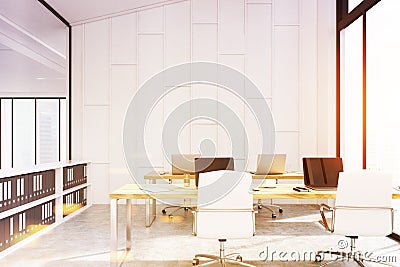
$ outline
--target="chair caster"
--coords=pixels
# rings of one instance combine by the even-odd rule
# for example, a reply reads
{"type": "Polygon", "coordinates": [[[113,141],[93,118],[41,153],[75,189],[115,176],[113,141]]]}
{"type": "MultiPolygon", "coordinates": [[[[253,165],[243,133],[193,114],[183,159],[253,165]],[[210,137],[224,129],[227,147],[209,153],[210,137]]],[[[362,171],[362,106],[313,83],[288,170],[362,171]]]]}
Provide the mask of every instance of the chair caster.
{"type": "Polygon", "coordinates": [[[272,218],[276,218],[276,214],[272,214],[272,218]]]}
{"type": "Polygon", "coordinates": [[[315,257],[315,261],[317,262],[321,262],[322,260],[322,259],[321,255],[317,254],[315,257]]]}
{"type": "Polygon", "coordinates": [[[242,262],[243,260],[242,259],[242,255],[241,257],[240,255],[236,257],[236,261],[242,262]]]}
{"type": "Polygon", "coordinates": [[[188,207],[184,207],[184,210],[187,211],[190,209],[188,207]]]}
{"type": "Polygon", "coordinates": [[[171,214],[169,215],[169,219],[171,219],[172,220],[174,216],[171,214]]]}
{"type": "Polygon", "coordinates": [[[283,209],[281,208],[279,208],[279,213],[283,213],[283,209]]]}
{"type": "Polygon", "coordinates": [[[199,265],[199,259],[195,258],[192,260],[192,265],[195,266],[199,265]]]}
{"type": "Polygon", "coordinates": [[[161,213],[165,215],[166,214],[166,210],[164,208],[162,211],[163,212],[161,213]]]}

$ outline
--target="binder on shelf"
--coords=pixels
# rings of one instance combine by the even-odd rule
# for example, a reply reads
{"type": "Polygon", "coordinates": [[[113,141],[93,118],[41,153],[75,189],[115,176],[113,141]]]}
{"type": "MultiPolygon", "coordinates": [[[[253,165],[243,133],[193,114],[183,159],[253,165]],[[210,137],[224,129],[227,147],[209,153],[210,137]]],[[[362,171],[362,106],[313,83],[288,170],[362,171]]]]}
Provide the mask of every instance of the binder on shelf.
{"type": "Polygon", "coordinates": [[[11,209],[17,206],[17,202],[16,189],[17,191],[16,184],[16,177],[10,177],[9,176],[8,181],[11,187],[11,190],[7,193],[9,193],[9,204],[8,209],[11,209]]]}
{"type": "Polygon", "coordinates": [[[0,219],[0,252],[4,250],[5,248],[5,219],[0,219]]]}
{"type": "Polygon", "coordinates": [[[45,171],[43,172],[42,173],[42,197],[44,197],[48,196],[48,186],[47,188],[48,173],[49,172],[45,171]]]}
{"type": "Polygon", "coordinates": [[[28,203],[32,201],[33,201],[33,183],[32,178],[33,180],[33,174],[27,174],[29,175],[25,175],[26,179],[27,191],[26,189],[27,193],[27,196],[26,203],[28,203]]]}
{"type": "Polygon", "coordinates": [[[24,192],[23,199],[21,203],[21,205],[26,204],[29,202],[29,174],[27,175],[22,176],[24,177],[24,192]]]}
{"type": "Polygon", "coordinates": [[[35,226],[34,218],[35,214],[35,207],[33,207],[26,211],[26,230],[28,234],[34,232],[35,226]]]}
{"type": "Polygon", "coordinates": [[[52,218],[51,223],[55,223],[56,213],[55,209],[56,205],[55,203],[56,203],[54,199],[52,202],[51,210],[52,218]]]}
{"type": "Polygon", "coordinates": [[[5,211],[12,208],[12,180],[9,178],[3,178],[1,179],[2,183],[2,199],[3,199],[1,207],[1,211],[5,211]]]}
{"type": "Polygon", "coordinates": [[[18,242],[19,236],[18,226],[19,224],[19,218],[18,213],[11,216],[10,217],[10,245],[12,245],[18,242]]]}
{"type": "Polygon", "coordinates": [[[35,173],[33,174],[32,175],[32,197],[31,201],[34,201],[38,198],[37,193],[37,174],[35,173]]]}
{"type": "Polygon", "coordinates": [[[43,183],[43,172],[42,172],[38,174],[38,193],[39,193],[38,197],[39,199],[43,197],[44,196],[43,183]]]}
{"type": "Polygon", "coordinates": [[[50,185],[50,190],[51,194],[54,194],[55,192],[55,170],[50,170],[49,172],[50,180],[49,187],[50,185]]]}
{"type": "MultiPolygon", "coordinates": [[[[5,211],[4,204],[4,196],[3,189],[4,191],[3,187],[4,189],[3,184],[5,179],[0,179],[0,211],[1,213],[4,209],[5,211]]],[[[4,233],[0,231],[1,235],[2,234],[4,233]]]]}
{"type": "Polygon", "coordinates": [[[24,200],[24,176],[21,176],[13,178],[17,181],[13,181],[16,182],[16,205],[15,205],[16,207],[22,205],[24,200]]]}
{"type": "Polygon", "coordinates": [[[10,245],[10,217],[7,217],[3,219],[5,223],[4,224],[4,247],[5,249],[9,247],[10,245]]]}

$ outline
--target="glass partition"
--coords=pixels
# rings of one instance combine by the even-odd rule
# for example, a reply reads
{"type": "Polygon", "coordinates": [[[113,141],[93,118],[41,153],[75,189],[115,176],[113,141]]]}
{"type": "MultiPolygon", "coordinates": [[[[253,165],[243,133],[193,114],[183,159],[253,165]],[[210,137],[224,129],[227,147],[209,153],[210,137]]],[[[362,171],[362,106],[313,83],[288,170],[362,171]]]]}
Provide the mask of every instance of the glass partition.
{"type": "Polygon", "coordinates": [[[35,165],[35,101],[32,99],[15,99],[12,103],[12,153],[13,167],[18,168],[27,167],[35,165]]]}
{"type": "Polygon", "coordinates": [[[67,156],[67,107],[65,98],[0,98],[0,115],[1,123],[0,140],[1,146],[0,155],[1,169],[14,168],[24,168],[38,164],[62,161],[66,160],[67,156]]]}
{"type": "Polygon", "coordinates": [[[363,119],[362,111],[363,111],[362,105],[363,95],[362,72],[363,65],[362,56],[362,19],[361,17],[345,29],[341,31],[341,39],[342,43],[341,56],[341,97],[340,101],[341,105],[341,115],[340,119],[341,125],[341,134],[340,138],[341,150],[341,155],[343,159],[344,170],[358,169],[362,169],[362,143],[363,127],[362,123],[363,119]]]}
{"type": "Polygon", "coordinates": [[[1,157],[1,168],[11,168],[12,164],[12,99],[0,99],[0,114],[1,126],[0,124],[1,129],[0,133],[1,147],[0,153],[1,157]]]}
{"type": "Polygon", "coordinates": [[[60,120],[59,99],[40,99],[36,101],[37,107],[36,126],[37,146],[36,155],[37,159],[37,163],[44,163],[55,162],[59,160],[59,155],[60,151],[59,140],[60,129],[59,128],[60,120]]]}
{"type": "MultiPolygon", "coordinates": [[[[400,19],[398,15],[400,8],[400,1],[396,0],[386,0],[377,5],[367,13],[367,26],[366,30],[367,46],[367,90],[366,94],[367,98],[367,112],[366,116],[367,120],[366,126],[367,134],[367,169],[382,170],[393,174],[395,187],[400,185],[400,144],[399,140],[400,132],[400,125],[398,117],[400,113],[400,107],[399,103],[400,95],[399,66],[400,58],[400,37],[397,33],[400,26],[400,19]]],[[[400,217],[396,212],[394,232],[400,233],[400,217]]],[[[399,202],[395,201],[395,208],[399,209],[399,202]]]]}

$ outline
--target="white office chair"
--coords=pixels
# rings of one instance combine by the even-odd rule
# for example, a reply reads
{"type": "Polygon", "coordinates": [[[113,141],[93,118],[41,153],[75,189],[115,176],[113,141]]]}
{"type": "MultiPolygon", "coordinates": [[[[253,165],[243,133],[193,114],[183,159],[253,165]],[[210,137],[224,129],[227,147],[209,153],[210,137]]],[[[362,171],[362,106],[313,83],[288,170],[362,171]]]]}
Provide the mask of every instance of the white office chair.
{"type": "Polygon", "coordinates": [[[198,266],[204,266],[219,263],[224,267],[228,261],[244,266],[254,266],[242,262],[242,257],[237,253],[225,254],[224,244],[226,239],[247,238],[252,237],[255,232],[255,218],[253,208],[252,187],[251,189],[252,177],[250,173],[223,170],[204,173],[200,173],[198,191],[198,204],[197,209],[194,213],[193,233],[200,238],[207,238],[218,239],[220,243],[220,256],[204,254],[197,254],[193,260],[193,265],[198,266]],[[199,265],[199,258],[207,258],[212,260],[199,265]]]}
{"type": "Polygon", "coordinates": [[[339,177],[335,205],[332,209],[329,205],[322,204],[320,208],[323,223],[326,229],[333,233],[343,235],[351,239],[350,252],[338,251],[318,251],[316,255],[316,261],[322,261],[324,252],[333,255],[338,255],[337,259],[326,263],[320,266],[327,265],[339,259],[352,259],[361,266],[365,266],[362,261],[380,262],[372,258],[367,258],[359,251],[355,251],[355,240],[360,236],[386,236],[392,233],[393,225],[393,210],[391,206],[392,196],[392,180],[391,176],[383,173],[366,171],[360,171],[356,172],[340,172],[339,177]],[[329,226],[325,216],[325,211],[332,211],[332,221],[329,226]]]}

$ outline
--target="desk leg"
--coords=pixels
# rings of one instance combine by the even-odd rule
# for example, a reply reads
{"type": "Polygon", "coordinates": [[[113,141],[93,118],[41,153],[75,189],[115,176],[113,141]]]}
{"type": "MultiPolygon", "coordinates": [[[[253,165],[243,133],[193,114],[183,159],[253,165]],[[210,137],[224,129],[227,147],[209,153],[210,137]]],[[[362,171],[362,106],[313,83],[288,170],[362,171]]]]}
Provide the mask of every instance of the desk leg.
{"type": "MultiPolygon", "coordinates": [[[[152,199],[154,198],[150,199],[146,199],[145,202],[145,208],[146,212],[145,217],[145,225],[146,227],[150,227],[154,221],[156,217],[156,199],[152,199]]],[[[148,180],[150,184],[156,184],[156,179],[151,179],[149,180],[148,180]]]]}
{"type": "MultiPolygon", "coordinates": [[[[152,202],[152,212],[153,222],[156,217],[156,199],[153,199],[152,202]]],[[[156,184],[156,179],[153,179],[152,182],[154,184],[156,184]]]]}
{"type": "Polygon", "coordinates": [[[111,241],[110,262],[110,266],[118,266],[118,199],[111,199],[110,204],[110,215],[111,235],[111,241]]]}
{"type": "Polygon", "coordinates": [[[132,243],[131,241],[131,237],[132,219],[131,199],[126,199],[126,216],[127,214],[126,223],[126,250],[129,251],[131,250],[132,243]]]}
{"type": "Polygon", "coordinates": [[[152,199],[146,199],[145,202],[146,207],[145,225],[146,227],[150,227],[154,221],[156,216],[155,213],[155,199],[151,198],[152,199]],[[150,202],[152,202],[152,213],[151,211],[150,202]]]}

